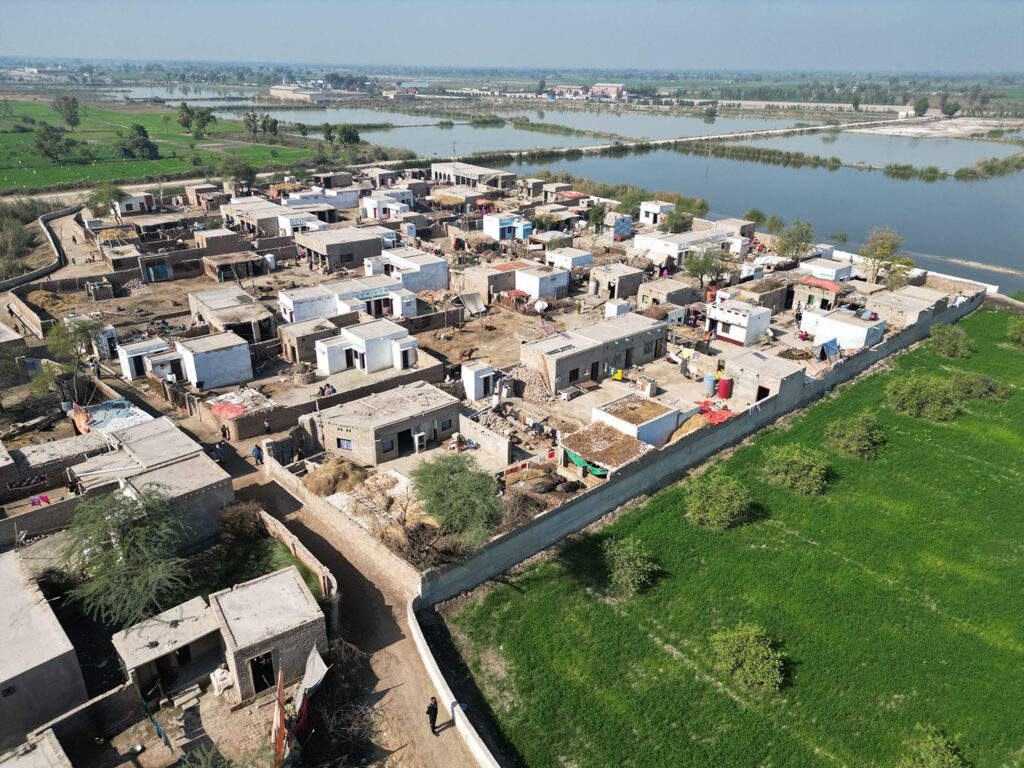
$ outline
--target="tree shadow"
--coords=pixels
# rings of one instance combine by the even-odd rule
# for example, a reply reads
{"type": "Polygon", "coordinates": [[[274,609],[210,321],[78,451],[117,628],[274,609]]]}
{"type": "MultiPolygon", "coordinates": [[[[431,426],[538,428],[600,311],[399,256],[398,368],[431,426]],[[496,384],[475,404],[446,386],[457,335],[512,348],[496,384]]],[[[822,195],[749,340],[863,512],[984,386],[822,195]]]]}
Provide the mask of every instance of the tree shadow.
{"type": "Polygon", "coordinates": [[[753,501],[748,508],[745,519],[734,527],[741,527],[752,523],[759,522],[771,519],[771,515],[769,509],[763,504],[757,501],[753,501]]]}

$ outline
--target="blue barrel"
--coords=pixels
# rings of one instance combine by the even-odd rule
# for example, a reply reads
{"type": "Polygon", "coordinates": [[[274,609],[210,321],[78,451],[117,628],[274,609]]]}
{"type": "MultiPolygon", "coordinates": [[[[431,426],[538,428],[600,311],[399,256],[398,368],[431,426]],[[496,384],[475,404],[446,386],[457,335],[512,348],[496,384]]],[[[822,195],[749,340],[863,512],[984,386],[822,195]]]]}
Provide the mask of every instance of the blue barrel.
{"type": "Polygon", "coordinates": [[[716,378],[714,374],[706,374],[703,381],[703,395],[711,397],[715,396],[717,385],[716,378]]]}

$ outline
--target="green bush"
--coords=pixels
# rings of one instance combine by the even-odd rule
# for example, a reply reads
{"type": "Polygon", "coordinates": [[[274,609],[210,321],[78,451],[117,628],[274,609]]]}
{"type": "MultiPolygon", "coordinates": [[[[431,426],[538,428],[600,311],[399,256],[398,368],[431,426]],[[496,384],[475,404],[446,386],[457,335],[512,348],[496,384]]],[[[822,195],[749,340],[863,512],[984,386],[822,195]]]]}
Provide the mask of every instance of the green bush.
{"type": "Polygon", "coordinates": [[[601,545],[609,573],[610,582],[617,591],[626,594],[635,594],[649,585],[657,569],[642,542],[635,535],[619,539],[608,539],[601,545]]]}
{"type": "Polygon", "coordinates": [[[1019,349],[1024,350],[1024,317],[1012,316],[1008,318],[1007,329],[1007,338],[1011,345],[1019,349]]]}
{"type": "Polygon", "coordinates": [[[740,524],[746,520],[751,501],[750,494],[741,482],[727,475],[719,468],[715,468],[688,480],[684,487],[687,518],[693,523],[721,530],[727,529],[740,524]]]}
{"type": "Polygon", "coordinates": [[[910,754],[904,756],[897,764],[897,768],[970,768],[971,764],[964,758],[959,748],[955,742],[933,727],[925,727],[919,724],[916,727],[916,735],[909,748],[910,754]]]}
{"type": "Polygon", "coordinates": [[[874,458],[887,442],[887,437],[879,419],[873,411],[867,409],[854,416],[834,422],[827,427],[826,434],[829,446],[837,452],[863,459],[874,458]]]}
{"type": "Polygon", "coordinates": [[[953,378],[953,387],[959,397],[966,399],[990,400],[994,401],[1006,399],[1010,395],[1011,389],[1010,385],[1004,382],[994,380],[984,374],[970,374],[963,372],[956,372],[953,378]]]}
{"type": "Polygon", "coordinates": [[[424,462],[410,472],[415,492],[426,512],[436,520],[443,534],[457,536],[462,543],[471,548],[482,546],[490,537],[494,528],[501,518],[501,505],[496,484],[491,474],[481,470],[473,458],[465,453],[439,453],[432,459],[424,462]]]}
{"type": "Polygon", "coordinates": [[[801,495],[813,495],[821,493],[827,485],[828,467],[825,457],[819,452],[796,443],[790,443],[780,446],[774,446],[767,449],[764,456],[765,472],[769,483],[792,491],[801,495]]]}
{"type": "Polygon", "coordinates": [[[952,382],[932,376],[919,374],[895,376],[885,388],[889,404],[894,409],[911,416],[938,422],[951,420],[957,416],[961,410],[952,382]]]}
{"type": "Polygon", "coordinates": [[[965,333],[961,329],[948,325],[935,324],[931,327],[930,332],[932,343],[938,353],[946,357],[954,359],[961,359],[970,357],[972,350],[965,333]]]}
{"type": "Polygon", "coordinates": [[[774,691],[780,689],[783,679],[783,654],[774,648],[771,640],[763,628],[756,624],[741,622],[731,629],[721,631],[711,636],[711,647],[718,667],[732,675],[742,685],[747,688],[761,688],[774,691]]]}

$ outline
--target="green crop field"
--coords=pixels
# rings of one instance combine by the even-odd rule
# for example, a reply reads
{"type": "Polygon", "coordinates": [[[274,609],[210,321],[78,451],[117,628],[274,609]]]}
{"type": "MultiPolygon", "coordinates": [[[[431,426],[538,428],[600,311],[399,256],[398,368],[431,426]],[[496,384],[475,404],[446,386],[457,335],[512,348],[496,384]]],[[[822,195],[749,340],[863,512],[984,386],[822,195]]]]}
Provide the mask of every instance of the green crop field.
{"type": "Polygon", "coordinates": [[[978,310],[959,324],[977,347],[969,359],[953,361],[938,355],[928,344],[893,360],[892,369],[865,377],[816,405],[785,429],[766,431],[723,461],[727,472],[743,481],[755,499],[756,522],[725,531],[694,527],[683,516],[683,494],[678,485],[658,494],[641,508],[453,612],[448,621],[456,643],[492,710],[494,724],[523,765],[540,766],[893,766],[904,756],[917,724],[937,728],[954,738],[975,768],[1020,766],[1024,750],[1024,500],[1024,353],[1005,345],[1006,314],[978,310]],[[922,370],[947,376],[957,369],[1012,383],[1011,398],[994,404],[968,400],[958,418],[938,425],[886,409],[884,387],[891,378],[922,370]],[[713,665],[708,636],[741,620],[760,623],[786,655],[785,682],[776,694],[749,692],[713,665]],[[834,476],[823,496],[799,496],[764,482],[761,463],[765,448],[794,442],[825,450],[834,476]],[[650,589],[633,598],[608,597],[601,548],[603,539],[635,533],[646,545],[662,571],[650,589]],[[864,461],[828,452],[822,440],[827,424],[868,407],[877,408],[890,441],[878,458],[864,461]]]}
{"type": "Polygon", "coordinates": [[[72,139],[88,142],[93,148],[93,156],[86,158],[74,153],[62,167],[33,153],[34,132],[12,133],[13,126],[36,127],[22,121],[22,116],[64,127],[59,116],[47,103],[11,101],[12,116],[0,118],[0,189],[15,187],[35,188],[70,182],[95,182],[187,173],[198,168],[197,175],[202,175],[202,165],[217,163],[226,152],[243,157],[258,167],[270,164],[289,164],[314,155],[313,151],[301,148],[256,144],[246,140],[241,124],[233,121],[219,121],[208,126],[209,135],[197,140],[178,126],[173,112],[133,112],[87,106],[79,126],[67,135],[72,139]],[[111,147],[119,131],[126,133],[134,122],[144,125],[153,141],[157,143],[162,158],[155,160],[122,160],[113,157],[111,147]],[[199,158],[198,166],[192,162],[193,155],[199,158]],[[166,123],[162,115],[170,115],[166,123]]]}

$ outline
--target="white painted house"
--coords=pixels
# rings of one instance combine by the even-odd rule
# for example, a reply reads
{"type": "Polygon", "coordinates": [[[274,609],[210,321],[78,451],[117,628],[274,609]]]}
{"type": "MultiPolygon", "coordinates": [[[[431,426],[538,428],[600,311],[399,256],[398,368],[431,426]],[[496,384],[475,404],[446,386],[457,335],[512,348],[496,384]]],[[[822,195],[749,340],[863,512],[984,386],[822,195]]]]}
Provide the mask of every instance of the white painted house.
{"type": "Polygon", "coordinates": [[[657,226],[666,215],[675,212],[676,208],[675,204],[663,201],[653,200],[651,201],[644,201],[640,203],[639,223],[648,225],[657,226]]]}
{"type": "Polygon", "coordinates": [[[885,319],[865,320],[851,311],[838,309],[827,312],[820,310],[810,310],[803,312],[801,320],[800,330],[812,334],[816,345],[835,340],[843,350],[852,350],[872,346],[882,340],[886,324],[885,319]]]}
{"type": "Polygon", "coordinates": [[[177,341],[177,350],[181,355],[182,368],[186,379],[198,390],[211,389],[246,382],[253,378],[248,342],[232,332],[215,334],[177,341]]]}
{"type": "Polygon", "coordinates": [[[375,275],[278,291],[278,299],[281,316],[288,323],[322,317],[327,318],[353,311],[364,311],[373,316],[414,317],[417,313],[416,294],[403,287],[402,280],[384,275],[375,275]]]}
{"type": "Polygon", "coordinates": [[[515,271],[515,289],[528,293],[531,299],[546,298],[565,298],[568,294],[570,273],[566,270],[548,266],[539,266],[515,271]]]}
{"type": "Polygon", "coordinates": [[[805,272],[811,276],[821,279],[839,282],[844,282],[852,279],[852,264],[838,261],[827,258],[813,258],[799,264],[800,271],[805,272]]]}
{"type": "Polygon", "coordinates": [[[580,267],[587,266],[593,263],[593,254],[587,251],[570,247],[561,247],[546,251],[545,256],[545,260],[548,265],[571,271],[572,267],[580,267]]]}
{"type": "Polygon", "coordinates": [[[117,345],[117,355],[124,378],[129,381],[145,377],[145,368],[144,359],[149,355],[161,353],[169,349],[167,342],[159,338],[153,338],[117,345]]]}
{"type": "Polygon", "coordinates": [[[318,340],[315,345],[318,372],[327,375],[354,368],[370,373],[392,368],[403,370],[410,368],[417,360],[418,340],[410,335],[408,330],[386,319],[380,319],[342,328],[339,336],[318,340]]]}
{"type": "Polygon", "coordinates": [[[403,287],[414,293],[425,290],[435,291],[448,289],[449,285],[449,273],[447,260],[412,247],[403,246],[384,250],[379,256],[364,260],[364,271],[367,276],[384,275],[400,280],[403,287]]]}
{"type": "Polygon", "coordinates": [[[771,309],[767,307],[760,307],[744,302],[731,299],[726,299],[709,305],[707,309],[707,330],[715,330],[718,339],[742,346],[748,346],[758,341],[759,337],[769,329],[771,317],[771,309]]]}

